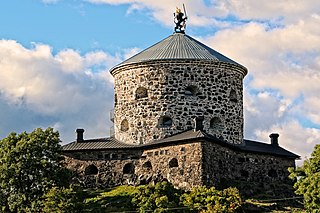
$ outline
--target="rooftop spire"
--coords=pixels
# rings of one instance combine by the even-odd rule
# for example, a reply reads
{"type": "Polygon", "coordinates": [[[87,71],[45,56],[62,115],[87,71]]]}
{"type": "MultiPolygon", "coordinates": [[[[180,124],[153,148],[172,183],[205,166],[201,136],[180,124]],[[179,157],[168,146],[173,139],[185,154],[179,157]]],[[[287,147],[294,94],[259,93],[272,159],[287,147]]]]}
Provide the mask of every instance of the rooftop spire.
{"type": "Polygon", "coordinates": [[[183,3],[183,7],[184,13],[182,12],[180,8],[176,7],[176,12],[174,14],[174,21],[175,25],[176,25],[174,29],[175,31],[176,32],[181,33],[185,33],[186,25],[187,16],[186,13],[185,5],[183,3]]]}

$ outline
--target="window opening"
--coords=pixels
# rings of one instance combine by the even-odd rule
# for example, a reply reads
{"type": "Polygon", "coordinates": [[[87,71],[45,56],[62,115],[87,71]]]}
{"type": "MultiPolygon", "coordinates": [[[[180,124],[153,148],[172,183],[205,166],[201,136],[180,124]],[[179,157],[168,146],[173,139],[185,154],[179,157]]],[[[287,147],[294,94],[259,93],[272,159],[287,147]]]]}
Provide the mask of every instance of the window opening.
{"type": "Polygon", "coordinates": [[[221,119],[217,117],[215,117],[211,119],[210,122],[210,128],[212,129],[219,130],[219,131],[223,130],[223,125],[221,119]]]}
{"type": "Polygon", "coordinates": [[[173,122],[172,123],[172,119],[171,118],[167,116],[162,116],[164,117],[160,117],[159,123],[159,127],[171,127],[173,122]]]}
{"type": "Polygon", "coordinates": [[[124,131],[128,131],[129,127],[129,124],[127,119],[125,119],[121,122],[121,126],[120,130],[126,132],[124,131]]]}
{"type": "Polygon", "coordinates": [[[230,101],[235,102],[239,101],[237,99],[237,95],[235,90],[233,88],[230,92],[229,99],[230,97],[230,101]]]}
{"type": "Polygon", "coordinates": [[[89,165],[88,167],[86,167],[85,171],[85,175],[94,175],[98,174],[98,168],[94,165],[93,164],[89,165]]]}
{"type": "Polygon", "coordinates": [[[136,99],[140,99],[143,98],[148,97],[148,93],[146,88],[142,87],[139,87],[136,91],[136,99]]]}
{"type": "Polygon", "coordinates": [[[152,169],[152,165],[150,161],[145,162],[142,166],[144,168],[148,169],[152,169]]]}
{"type": "Polygon", "coordinates": [[[187,96],[195,96],[197,93],[197,87],[195,86],[187,86],[185,89],[185,93],[183,93],[187,96]]]}
{"type": "Polygon", "coordinates": [[[135,170],[133,163],[128,163],[124,165],[123,170],[123,174],[134,174],[135,170]]]}
{"type": "Polygon", "coordinates": [[[169,162],[169,168],[178,167],[178,160],[176,158],[172,158],[169,162]]]}

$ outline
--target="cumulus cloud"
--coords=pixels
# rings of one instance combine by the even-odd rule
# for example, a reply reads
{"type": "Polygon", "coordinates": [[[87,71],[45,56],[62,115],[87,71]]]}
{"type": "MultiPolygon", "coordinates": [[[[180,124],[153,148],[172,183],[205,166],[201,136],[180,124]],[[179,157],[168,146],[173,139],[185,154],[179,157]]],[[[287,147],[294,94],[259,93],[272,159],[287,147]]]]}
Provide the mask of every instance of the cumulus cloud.
{"type": "Polygon", "coordinates": [[[0,123],[1,137],[4,137],[10,131],[18,131],[26,130],[30,131],[34,128],[41,126],[42,127],[53,126],[62,131],[63,139],[72,140],[74,129],[78,127],[86,127],[88,134],[95,137],[108,135],[108,117],[109,111],[112,107],[113,91],[112,78],[108,71],[110,67],[121,61],[120,57],[115,57],[100,51],[92,52],[82,55],[77,51],[69,49],[63,50],[54,55],[50,46],[43,44],[33,44],[33,48],[27,49],[17,42],[12,40],[1,40],[0,43],[0,101],[2,118],[6,117],[0,123]]]}
{"type": "Polygon", "coordinates": [[[188,25],[193,26],[207,26],[208,24],[215,25],[224,25],[217,21],[215,17],[219,17],[227,15],[225,8],[219,8],[216,4],[205,5],[204,1],[196,0],[191,1],[175,0],[176,1],[168,0],[159,1],[139,0],[88,0],[88,2],[99,4],[105,4],[116,5],[125,4],[129,5],[127,13],[129,14],[137,11],[146,13],[146,10],[149,11],[148,14],[151,14],[152,19],[167,26],[173,26],[173,13],[176,7],[182,8],[182,4],[186,4],[187,14],[190,18],[188,21],[188,25]]]}
{"type": "Polygon", "coordinates": [[[320,142],[319,133],[320,119],[318,111],[320,104],[319,94],[320,88],[319,60],[320,50],[320,28],[315,27],[320,24],[320,20],[318,15],[310,14],[305,14],[303,19],[299,19],[287,25],[276,28],[270,29],[267,24],[258,22],[252,22],[228,29],[221,30],[214,35],[199,38],[200,40],[217,50],[244,65],[248,68],[249,73],[245,80],[244,108],[245,110],[245,137],[266,141],[268,140],[268,135],[272,132],[279,132],[284,146],[303,156],[310,154],[315,144],[320,142]]]}
{"type": "Polygon", "coordinates": [[[279,141],[279,145],[286,148],[291,151],[301,156],[302,161],[307,157],[310,157],[311,152],[313,151],[314,147],[320,140],[320,130],[315,128],[307,128],[303,127],[296,121],[292,121],[287,123],[281,124],[276,124],[272,125],[269,129],[261,130],[257,130],[255,133],[258,140],[266,141],[266,139],[271,132],[276,132],[280,134],[279,141]]]}
{"type": "Polygon", "coordinates": [[[200,27],[205,26],[209,27],[214,26],[223,28],[241,24],[239,21],[255,21],[266,22],[271,25],[279,25],[292,23],[305,18],[312,14],[319,14],[320,10],[320,2],[316,0],[308,0],[304,1],[296,0],[289,1],[285,0],[272,1],[268,0],[255,1],[255,0],[240,1],[236,0],[220,0],[210,1],[194,0],[190,1],[174,0],[153,1],[145,0],[88,0],[88,2],[99,4],[104,4],[117,5],[124,4],[129,5],[127,13],[131,13],[134,11],[139,11],[144,12],[148,10],[153,19],[168,26],[172,26],[172,12],[176,6],[181,7],[184,2],[187,7],[187,14],[190,18],[187,25],[200,27]],[[229,18],[231,17],[236,17],[235,20],[229,18]]]}

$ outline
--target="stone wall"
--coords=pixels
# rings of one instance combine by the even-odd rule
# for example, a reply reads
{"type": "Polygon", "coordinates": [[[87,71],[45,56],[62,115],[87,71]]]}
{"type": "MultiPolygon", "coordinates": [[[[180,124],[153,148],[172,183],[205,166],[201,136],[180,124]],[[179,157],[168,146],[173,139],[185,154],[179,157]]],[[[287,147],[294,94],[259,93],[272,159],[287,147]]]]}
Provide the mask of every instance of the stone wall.
{"type": "Polygon", "coordinates": [[[263,190],[268,190],[272,184],[276,184],[285,185],[290,188],[272,189],[272,194],[276,191],[282,193],[284,192],[293,193],[292,186],[292,180],[288,179],[289,174],[288,169],[290,167],[295,167],[295,160],[293,159],[264,154],[246,153],[229,149],[229,148],[205,141],[202,146],[204,156],[203,161],[203,169],[204,184],[208,186],[215,186],[219,188],[223,188],[231,185],[235,186],[246,194],[254,194],[260,191],[262,191],[257,193],[263,193],[263,190]]]}
{"type": "Polygon", "coordinates": [[[144,144],[156,139],[160,139],[187,129],[194,128],[193,119],[197,117],[203,117],[203,125],[206,132],[226,141],[233,144],[239,144],[243,143],[243,87],[242,81],[246,72],[244,67],[221,62],[189,60],[181,60],[173,61],[153,61],[140,64],[128,65],[118,68],[113,73],[115,80],[115,107],[114,114],[115,135],[116,139],[129,143],[144,144]]]}
{"type": "Polygon", "coordinates": [[[236,186],[245,192],[252,193],[250,190],[257,186],[261,191],[269,185],[277,182],[283,184],[292,185],[292,181],[288,179],[288,167],[294,167],[295,163],[293,159],[274,156],[240,152],[205,140],[181,144],[162,146],[153,148],[147,147],[143,150],[136,149],[118,150],[73,152],[65,153],[67,167],[75,171],[78,175],[78,179],[87,187],[96,187],[107,188],[118,185],[127,184],[135,185],[153,183],[164,180],[167,180],[172,183],[177,187],[189,190],[193,187],[202,185],[213,186],[220,188],[227,187],[231,185],[236,186]]]}
{"type": "Polygon", "coordinates": [[[97,151],[88,151],[65,153],[65,160],[67,167],[76,172],[80,181],[87,187],[101,187],[106,188],[123,184],[132,184],[136,185],[167,180],[176,186],[181,188],[190,189],[193,187],[202,185],[201,143],[192,143],[191,144],[177,145],[144,150],[137,150],[97,151]]]}

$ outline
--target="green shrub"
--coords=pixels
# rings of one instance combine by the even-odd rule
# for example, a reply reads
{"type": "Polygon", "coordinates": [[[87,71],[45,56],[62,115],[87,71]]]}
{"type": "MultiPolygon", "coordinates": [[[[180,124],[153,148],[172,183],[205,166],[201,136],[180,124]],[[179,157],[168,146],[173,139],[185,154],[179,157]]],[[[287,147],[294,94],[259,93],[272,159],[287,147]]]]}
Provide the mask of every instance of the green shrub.
{"type": "Polygon", "coordinates": [[[175,189],[173,185],[171,183],[167,182],[160,182],[155,185],[151,185],[139,186],[137,191],[132,199],[132,203],[138,208],[140,212],[143,212],[153,210],[156,212],[165,212],[167,208],[171,208],[178,207],[179,205],[179,198],[182,194],[181,190],[175,189]]]}
{"type": "Polygon", "coordinates": [[[196,210],[202,212],[235,212],[241,208],[242,201],[238,190],[235,188],[228,188],[221,191],[217,190],[213,187],[209,188],[203,187],[196,187],[192,189],[189,193],[186,193],[181,196],[181,202],[184,206],[188,207],[192,210],[196,210]]]}
{"type": "Polygon", "coordinates": [[[47,193],[43,196],[43,200],[41,204],[42,209],[41,207],[42,212],[46,212],[51,213],[51,212],[64,213],[73,213],[79,212],[81,211],[83,206],[82,202],[83,198],[81,189],[73,186],[68,187],[70,188],[62,188],[54,187],[50,189],[48,193],[47,193]]]}

